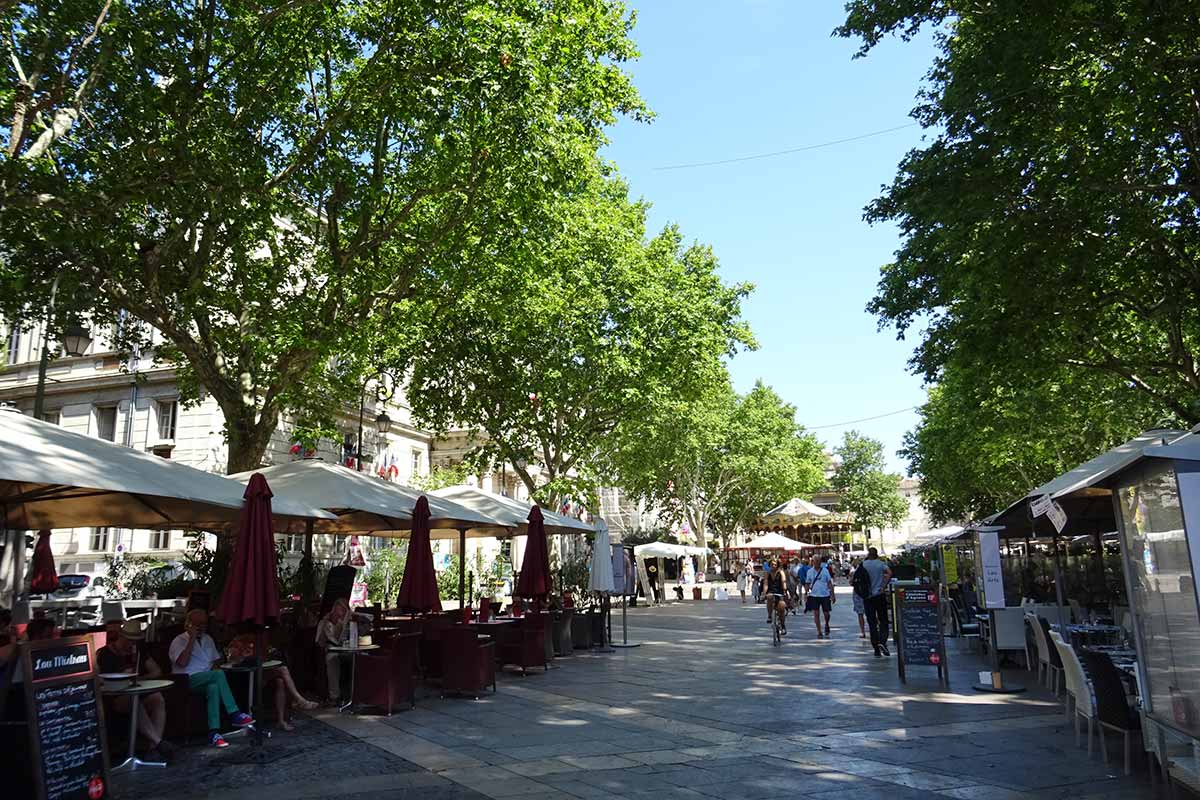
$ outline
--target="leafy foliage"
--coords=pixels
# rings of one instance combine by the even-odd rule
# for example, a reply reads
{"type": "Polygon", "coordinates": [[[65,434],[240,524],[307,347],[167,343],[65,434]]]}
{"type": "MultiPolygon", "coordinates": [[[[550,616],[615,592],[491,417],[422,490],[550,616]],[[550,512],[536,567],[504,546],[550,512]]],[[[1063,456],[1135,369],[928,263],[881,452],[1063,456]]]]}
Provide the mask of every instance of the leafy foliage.
{"type": "Polygon", "coordinates": [[[823,482],[824,455],[820,443],[795,422],[795,408],[785,402],[770,388],[760,382],[745,396],[736,395],[726,378],[711,386],[699,402],[669,407],[636,432],[636,437],[622,441],[611,469],[629,494],[644,497],[658,504],[668,515],[687,522],[703,547],[711,527],[725,535],[750,522],[755,514],[792,497],[817,491],[823,482]]]}
{"type": "Polygon", "coordinates": [[[449,467],[439,466],[433,467],[428,475],[418,477],[414,481],[416,488],[423,492],[430,492],[440,489],[465,484],[468,476],[468,468],[466,464],[460,463],[449,467]]]}
{"type": "Polygon", "coordinates": [[[459,554],[451,554],[446,567],[435,574],[439,591],[439,597],[443,600],[456,600],[459,596],[459,571],[461,560],[459,554]]]}
{"type": "Polygon", "coordinates": [[[712,250],[698,245],[685,247],[679,230],[668,228],[647,241],[644,205],[629,201],[624,183],[603,176],[599,164],[579,177],[577,188],[554,204],[545,225],[502,239],[471,256],[461,284],[451,287],[452,305],[440,297],[425,311],[433,334],[410,352],[400,349],[394,357],[412,368],[411,402],[415,416],[433,428],[468,427],[479,432],[477,460],[510,464],[534,496],[552,505],[564,497],[591,497],[591,480],[608,444],[658,416],[663,408],[696,398],[705,384],[724,376],[722,358],[752,340],[739,318],[740,302],[749,287],[723,285],[712,250]]]}
{"type": "Polygon", "coordinates": [[[920,476],[922,505],[941,523],[980,518],[998,510],[1041,483],[1150,428],[1177,425],[1175,420],[1159,418],[1153,399],[1114,385],[1102,375],[1066,371],[1057,379],[1006,386],[989,380],[985,367],[948,366],[939,385],[931,388],[917,427],[906,435],[902,455],[908,459],[910,472],[920,476]]]}
{"type": "Polygon", "coordinates": [[[927,146],[906,155],[892,184],[867,210],[867,220],[898,224],[905,237],[894,263],[885,267],[871,310],[903,335],[916,324],[925,327],[912,366],[934,382],[953,366],[985,365],[1000,392],[1020,393],[1023,382],[1101,385],[1115,412],[1140,394],[1157,413],[1192,423],[1200,422],[1200,328],[1198,192],[1200,188],[1200,19],[1192,2],[1169,0],[1151,5],[1133,1],[987,5],[938,0],[851,0],[841,35],[861,37],[864,54],[890,33],[908,37],[924,26],[934,29],[939,52],[913,115],[930,130],[927,146]]]}
{"type": "Polygon", "coordinates": [[[898,492],[901,476],[887,472],[882,443],[852,430],[844,434],[842,444],[833,450],[839,462],[830,482],[832,488],[841,495],[841,507],[855,515],[855,521],[865,530],[897,527],[907,515],[908,505],[898,492]]]}
{"type": "Polygon", "coordinates": [[[0,88],[4,152],[0,159],[1,312],[12,320],[42,306],[51,282],[59,278],[62,315],[86,313],[99,322],[117,321],[120,344],[153,346],[156,359],[176,364],[185,402],[210,394],[224,414],[231,472],[255,467],[285,411],[309,419],[327,418],[373,371],[377,335],[411,326],[409,302],[431,294],[443,298],[448,269],[477,243],[539,224],[545,203],[589,166],[617,114],[645,115],[621,64],[636,55],[624,6],[614,0],[472,0],[335,0],[325,3],[178,3],[171,0],[67,0],[52,4],[7,4],[0,16],[11,66],[0,88]]]}
{"type": "Polygon", "coordinates": [[[372,552],[365,580],[368,587],[368,595],[371,603],[381,603],[384,608],[394,605],[404,571],[407,555],[408,541],[399,541],[372,552]]]}

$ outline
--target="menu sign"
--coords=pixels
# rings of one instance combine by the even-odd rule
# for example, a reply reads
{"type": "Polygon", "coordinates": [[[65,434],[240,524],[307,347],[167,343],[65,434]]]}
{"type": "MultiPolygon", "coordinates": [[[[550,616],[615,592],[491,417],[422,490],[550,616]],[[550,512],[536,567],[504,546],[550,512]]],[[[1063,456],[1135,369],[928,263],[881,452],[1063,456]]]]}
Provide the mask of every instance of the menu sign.
{"type": "Polygon", "coordinates": [[[906,679],[905,671],[908,666],[932,666],[937,668],[939,677],[945,676],[945,652],[938,592],[935,587],[907,587],[896,589],[897,628],[899,635],[900,657],[898,661],[901,679],[906,679]]]}
{"type": "Polygon", "coordinates": [[[90,636],[32,642],[26,645],[23,655],[29,726],[35,783],[39,800],[100,800],[108,795],[108,767],[104,733],[103,710],[96,678],[94,654],[90,636]]]}
{"type": "Polygon", "coordinates": [[[982,571],[985,608],[1005,608],[1005,595],[998,534],[996,531],[978,531],[979,552],[982,571]]]}

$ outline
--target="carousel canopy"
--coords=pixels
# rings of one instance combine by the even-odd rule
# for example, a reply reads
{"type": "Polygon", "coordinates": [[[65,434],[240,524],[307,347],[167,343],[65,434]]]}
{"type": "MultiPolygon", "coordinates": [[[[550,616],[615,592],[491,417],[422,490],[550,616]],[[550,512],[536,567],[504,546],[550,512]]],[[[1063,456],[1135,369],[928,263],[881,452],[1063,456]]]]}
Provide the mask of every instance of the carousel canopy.
{"type": "Polygon", "coordinates": [[[764,516],[823,516],[830,515],[830,511],[800,498],[794,498],[768,511],[764,516]]]}
{"type": "Polygon", "coordinates": [[[775,507],[758,517],[754,526],[754,530],[770,530],[775,528],[802,527],[821,529],[836,529],[853,524],[853,515],[846,513],[832,512],[809,501],[797,497],[775,507]]]}

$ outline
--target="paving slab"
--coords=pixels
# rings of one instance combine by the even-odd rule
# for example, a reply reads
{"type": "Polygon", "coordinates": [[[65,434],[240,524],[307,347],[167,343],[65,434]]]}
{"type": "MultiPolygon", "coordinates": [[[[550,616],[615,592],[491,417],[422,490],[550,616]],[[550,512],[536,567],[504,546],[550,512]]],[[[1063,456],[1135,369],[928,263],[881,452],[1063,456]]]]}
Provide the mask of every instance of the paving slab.
{"type": "Polygon", "coordinates": [[[1008,676],[1030,688],[1020,696],[983,695],[969,688],[982,665],[974,655],[951,649],[950,686],[939,686],[932,671],[913,669],[908,684],[899,682],[894,659],[876,659],[858,634],[848,595],[833,607],[833,638],[818,640],[802,618],[793,619],[782,646],[773,647],[763,607],[731,601],[695,601],[629,610],[630,637],[643,645],[609,654],[580,651],[544,674],[498,676],[498,692],[476,700],[441,699],[435,687],[421,689],[416,706],[391,715],[341,715],[328,710],[300,720],[296,733],[279,733],[267,746],[284,754],[262,767],[234,763],[249,752],[243,740],[222,753],[201,747],[183,748],[169,768],[117,775],[112,783],[117,800],[365,800],[594,799],[685,800],[801,797],[822,800],[1017,800],[1159,800],[1143,772],[1128,778],[1075,745],[1071,726],[1054,697],[1021,669],[1008,676]]]}

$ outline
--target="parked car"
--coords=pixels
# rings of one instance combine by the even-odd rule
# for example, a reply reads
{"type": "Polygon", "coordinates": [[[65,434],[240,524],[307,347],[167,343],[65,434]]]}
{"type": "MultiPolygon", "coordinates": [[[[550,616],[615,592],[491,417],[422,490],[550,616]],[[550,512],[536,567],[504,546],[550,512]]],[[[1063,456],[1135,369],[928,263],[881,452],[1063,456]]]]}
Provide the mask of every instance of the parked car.
{"type": "Polygon", "coordinates": [[[50,597],[54,599],[76,599],[101,598],[106,597],[107,583],[105,578],[101,576],[94,577],[83,574],[67,574],[59,576],[59,587],[50,597]]]}

